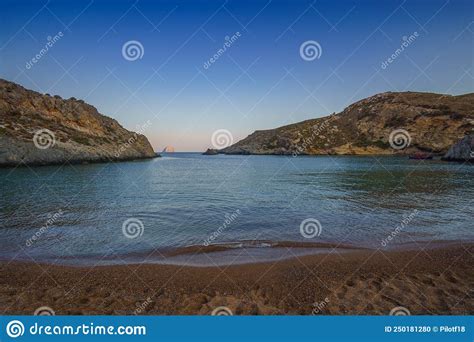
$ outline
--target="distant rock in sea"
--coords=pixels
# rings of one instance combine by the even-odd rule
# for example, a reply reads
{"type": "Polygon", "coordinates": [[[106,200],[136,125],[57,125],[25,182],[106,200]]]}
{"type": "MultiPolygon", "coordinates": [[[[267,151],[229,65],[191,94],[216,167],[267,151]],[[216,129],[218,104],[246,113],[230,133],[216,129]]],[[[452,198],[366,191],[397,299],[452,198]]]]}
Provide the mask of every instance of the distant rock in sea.
{"type": "Polygon", "coordinates": [[[448,161],[462,161],[460,162],[467,161],[474,162],[474,133],[466,136],[452,146],[442,159],[448,161]]]}
{"type": "Polygon", "coordinates": [[[44,95],[34,91],[26,89],[15,83],[0,79],[0,166],[37,165],[118,161],[148,158],[152,158],[156,156],[151,145],[144,135],[126,130],[115,120],[99,113],[95,107],[75,98],[63,99],[59,96],[44,95]]]}
{"type": "Polygon", "coordinates": [[[457,141],[465,135],[474,132],[474,93],[456,96],[429,93],[409,92],[386,92],[359,101],[345,108],[342,112],[273,129],[256,131],[240,141],[218,152],[228,154],[310,155],[387,155],[396,154],[411,155],[418,152],[442,155],[457,141]]]}
{"type": "Polygon", "coordinates": [[[173,153],[175,152],[175,148],[172,146],[166,146],[163,150],[162,152],[165,153],[173,153]]]}
{"type": "Polygon", "coordinates": [[[212,149],[208,148],[204,153],[201,154],[206,155],[215,155],[219,154],[219,151],[216,149],[212,149]]]}

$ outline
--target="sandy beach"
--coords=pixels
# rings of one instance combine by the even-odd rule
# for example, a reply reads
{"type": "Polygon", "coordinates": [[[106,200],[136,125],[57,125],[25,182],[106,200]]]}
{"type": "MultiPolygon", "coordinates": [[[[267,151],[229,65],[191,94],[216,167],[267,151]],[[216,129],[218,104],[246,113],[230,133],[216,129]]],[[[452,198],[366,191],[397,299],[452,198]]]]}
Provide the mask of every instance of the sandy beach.
{"type": "Polygon", "coordinates": [[[446,315],[474,314],[474,244],[466,244],[436,249],[386,252],[367,250],[338,254],[324,254],[305,256],[276,262],[214,267],[197,267],[144,264],[90,267],[77,267],[18,262],[0,263],[0,306],[3,314],[33,314],[38,307],[48,306],[58,315],[131,315],[207,315],[217,308],[226,307],[235,315],[308,315],[315,314],[338,315],[378,315],[387,314],[396,307],[404,307],[413,315],[429,314],[446,315]]]}

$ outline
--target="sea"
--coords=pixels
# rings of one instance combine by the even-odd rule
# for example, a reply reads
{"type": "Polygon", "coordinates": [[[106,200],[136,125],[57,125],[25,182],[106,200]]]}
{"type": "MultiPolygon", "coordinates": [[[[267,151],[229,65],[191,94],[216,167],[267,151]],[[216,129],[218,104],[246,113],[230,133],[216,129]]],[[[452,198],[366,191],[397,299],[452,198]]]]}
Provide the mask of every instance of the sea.
{"type": "Polygon", "coordinates": [[[424,250],[448,244],[462,244],[474,240],[474,168],[472,164],[450,163],[437,160],[411,160],[405,157],[381,156],[294,156],[223,155],[206,156],[199,153],[164,153],[161,158],[117,163],[9,168],[0,169],[0,259],[6,261],[21,261],[82,266],[140,263],[154,263],[199,266],[215,266],[269,261],[320,253],[344,253],[361,250],[387,251],[397,249],[413,249],[424,250]]]}

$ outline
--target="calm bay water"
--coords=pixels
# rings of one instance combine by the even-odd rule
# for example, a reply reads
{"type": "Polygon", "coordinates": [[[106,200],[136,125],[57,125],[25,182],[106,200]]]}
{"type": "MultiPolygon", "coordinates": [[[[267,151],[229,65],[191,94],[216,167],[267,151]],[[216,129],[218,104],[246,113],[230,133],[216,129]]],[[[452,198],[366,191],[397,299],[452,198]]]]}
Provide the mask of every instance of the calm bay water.
{"type": "Polygon", "coordinates": [[[66,263],[111,263],[125,260],[159,262],[161,253],[150,254],[154,249],[163,252],[186,246],[202,246],[205,241],[237,247],[254,242],[249,248],[256,251],[250,257],[258,260],[263,249],[279,241],[310,242],[383,249],[407,246],[426,246],[437,242],[474,240],[473,206],[474,196],[474,166],[431,161],[414,161],[401,157],[350,157],[208,156],[192,153],[176,153],[152,160],[122,163],[7,169],[0,169],[0,226],[1,258],[66,263]],[[301,234],[300,225],[304,219],[319,220],[321,227],[320,234],[309,239],[301,234]],[[127,237],[122,230],[125,220],[134,228],[133,222],[144,225],[137,230],[142,234],[134,238],[127,237]],[[385,240],[392,234],[392,240],[385,240]]]}

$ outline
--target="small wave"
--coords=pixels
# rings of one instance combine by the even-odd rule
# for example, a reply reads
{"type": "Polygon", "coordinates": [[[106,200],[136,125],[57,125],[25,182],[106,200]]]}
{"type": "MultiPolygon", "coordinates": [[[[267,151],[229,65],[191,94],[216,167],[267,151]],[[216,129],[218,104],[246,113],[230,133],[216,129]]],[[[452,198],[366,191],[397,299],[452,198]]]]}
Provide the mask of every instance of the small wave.
{"type": "Polygon", "coordinates": [[[158,161],[168,160],[181,159],[183,158],[175,157],[161,156],[160,158],[156,158],[155,161],[159,162],[158,161]]]}
{"type": "MultiPolygon", "coordinates": [[[[268,242],[264,241],[245,241],[241,242],[228,242],[211,244],[203,247],[211,247],[211,249],[217,247],[233,249],[236,248],[265,248],[274,247],[275,243],[268,242]]],[[[185,246],[188,247],[197,247],[194,245],[188,245],[190,246],[185,246]]]]}
{"type": "Polygon", "coordinates": [[[248,240],[250,241],[227,242],[218,243],[207,245],[190,245],[182,247],[177,247],[173,249],[161,250],[160,254],[166,256],[166,257],[189,254],[201,254],[226,251],[236,249],[247,249],[270,248],[292,248],[299,249],[297,248],[314,249],[340,249],[362,250],[367,248],[351,245],[345,245],[333,243],[317,242],[280,241],[254,240],[248,240]]]}

